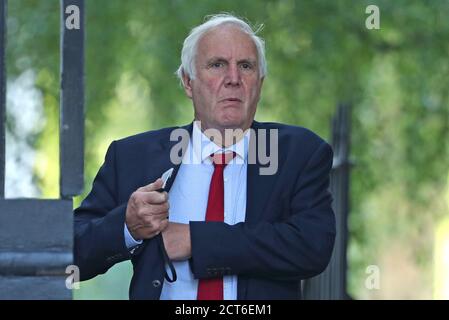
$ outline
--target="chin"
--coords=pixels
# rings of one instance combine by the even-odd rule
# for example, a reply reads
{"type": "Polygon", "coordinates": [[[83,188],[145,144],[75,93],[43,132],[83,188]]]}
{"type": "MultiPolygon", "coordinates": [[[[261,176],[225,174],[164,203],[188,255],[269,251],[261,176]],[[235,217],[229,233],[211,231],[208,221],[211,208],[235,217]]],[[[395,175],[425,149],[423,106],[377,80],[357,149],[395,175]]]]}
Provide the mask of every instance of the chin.
{"type": "Polygon", "coordinates": [[[233,129],[242,128],[245,122],[241,119],[228,119],[220,121],[219,120],[219,124],[222,128],[226,129],[227,128],[233,129]]]}
{"type": "Polygon", "coordinates": [[[218,119],[217,118],[219,124],[224,128],[241,128],[245,123],[245,118],[241,112],[228,112],[218,119]]]}

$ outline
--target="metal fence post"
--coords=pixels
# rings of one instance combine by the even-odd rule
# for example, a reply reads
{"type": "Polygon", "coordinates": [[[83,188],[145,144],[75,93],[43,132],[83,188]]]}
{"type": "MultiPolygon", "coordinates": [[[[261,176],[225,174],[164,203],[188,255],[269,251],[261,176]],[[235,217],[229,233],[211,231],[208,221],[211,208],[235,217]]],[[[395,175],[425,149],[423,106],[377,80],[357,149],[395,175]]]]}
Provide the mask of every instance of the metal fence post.
{"type": "Polygon", "coordinates": [[[330,190],[333,196],[333,208],[335,213],[337,233],[333,252],[330,263],[323,273],[313,278],[309,279],[303,281],[303,298],[310,300],[335,300],[348,299],[346,284],[347,261],[346,257],[348,230],[347,223],[349,211],[349,183],[351,164],[349,157],[350,153],[350,117],[351,109],[349,105],[339,105],[335,116],[332,121],[332,144],[334,156],[330,182],[330,190]]]}

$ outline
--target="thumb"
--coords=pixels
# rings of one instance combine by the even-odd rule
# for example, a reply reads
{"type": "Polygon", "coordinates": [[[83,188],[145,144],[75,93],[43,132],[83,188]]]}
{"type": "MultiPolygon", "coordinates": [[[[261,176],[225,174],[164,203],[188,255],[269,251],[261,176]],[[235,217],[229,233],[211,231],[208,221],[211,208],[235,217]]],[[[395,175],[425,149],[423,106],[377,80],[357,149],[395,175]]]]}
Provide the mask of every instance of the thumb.
{"type": "Polygon", "coordinates": [[[142,192],[143,191],[148,192],[155,191],[162,188],[163,184],[163,180],[160,178],[157,179],[157,180],[147,185],[140,188],[142,192]]]}

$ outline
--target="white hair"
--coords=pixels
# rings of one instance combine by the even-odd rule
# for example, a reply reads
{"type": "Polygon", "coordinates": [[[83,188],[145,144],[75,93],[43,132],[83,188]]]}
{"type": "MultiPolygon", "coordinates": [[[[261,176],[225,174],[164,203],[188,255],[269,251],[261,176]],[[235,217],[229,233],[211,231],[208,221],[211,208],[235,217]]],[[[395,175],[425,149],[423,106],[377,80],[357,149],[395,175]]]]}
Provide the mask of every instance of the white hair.
{"type": "Polygon", "coordinates": [[[263,39],[256,35],[261,30],[264,25],[260,25],[255,32],[248,23],[230,14],[218,14],[216,15],[208,16],[208,20],[202,24],[192,29],[190,33],[184,41],[181,56],[181,64],[176,72],[177,77],[183,82],[183,73],[191,78],[195,80],[196,72],[195,58],[197,53],[197,48],[199,41],[205,33],[223,24],[231,24],[235,25],[250,36],[256,46],[258,58],[258,64],[260,77],[264,77],[267,72],[267,65],[265,55],[265,44],[263,39]]]}

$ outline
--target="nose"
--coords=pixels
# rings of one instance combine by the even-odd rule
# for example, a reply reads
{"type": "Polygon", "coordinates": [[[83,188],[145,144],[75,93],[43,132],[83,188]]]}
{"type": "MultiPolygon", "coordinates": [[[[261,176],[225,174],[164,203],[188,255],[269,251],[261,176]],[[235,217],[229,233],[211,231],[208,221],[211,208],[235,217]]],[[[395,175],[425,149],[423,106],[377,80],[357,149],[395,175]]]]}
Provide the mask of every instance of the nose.
{"type": "Polygon", "coordinates": [[[227,70],[227,72],[225,80],[225,85],[234,87],[235,86],[237,87],[241,85],[241,78],[240,71],[237,65],[235,65],[231,64],[227,70]]]}

